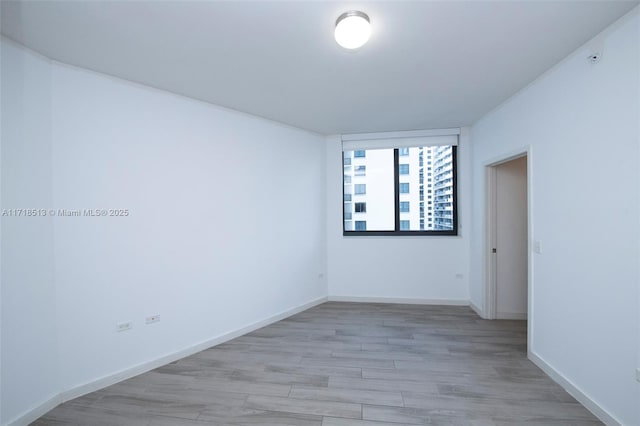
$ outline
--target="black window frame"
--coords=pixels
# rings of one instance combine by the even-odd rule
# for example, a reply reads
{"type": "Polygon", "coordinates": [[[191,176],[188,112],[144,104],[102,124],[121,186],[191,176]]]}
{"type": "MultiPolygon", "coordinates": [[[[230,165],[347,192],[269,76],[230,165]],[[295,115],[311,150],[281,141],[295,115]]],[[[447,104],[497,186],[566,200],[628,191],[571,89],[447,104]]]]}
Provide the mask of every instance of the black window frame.
{"type": "MultiPolygon", "coordinates": [[[[458,184],[457,149],[457,145],[451,145],[452,151],[452,199],[453,215],[452,220],[454,229],[448,230],[400,230],[400,184],[399,163],[400,156],[398,147],[394,149],[394,215],[395,219],[394,230],[372,230],[356,231],[354,225],[354,230],[350,231],[346,230],[344,224],[345,220],[344,215],[344,202],[343,205],[343,236],[443,236],[458,236],[458,184]]],[[[344,200],[344,182],[342,185],[343,197],[344,200]]]]}

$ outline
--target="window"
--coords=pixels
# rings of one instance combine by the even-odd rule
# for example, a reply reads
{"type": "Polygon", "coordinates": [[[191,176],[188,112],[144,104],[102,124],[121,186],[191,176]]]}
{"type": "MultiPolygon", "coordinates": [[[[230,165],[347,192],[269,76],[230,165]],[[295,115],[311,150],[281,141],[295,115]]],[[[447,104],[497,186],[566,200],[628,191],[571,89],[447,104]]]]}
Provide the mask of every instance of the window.
{"type": "Polygon", "coordinates": [[[344,177],[344,182],[345,184],[350,183],[351,183],[352,179],[350,175],[345,174],[344,177]]]}
{"type": "Polygon", "coordinates": [[[352,218],[352,203],[349,203],[345,202],[344,205],[344,217],[345,221],[353,219],[352,218]]]}
{"type": "Polygon", "coordinates": [[[457,135],[452,145],[437,145],[421,147],[395,148],[385,148],[378,139],[371,149],[349,149],[350,145],[343,140],[344,158],[355,159],[351,170],[343,167],[344,175],[352,177],[352,182],[344,185],[344,200],[351,208],[344,208],[344,235],[457,235],[456,171],[457,135]],[[418,167],[419,158],[425,158],[424,163],[431,155],[433,166],[418,167]]]}

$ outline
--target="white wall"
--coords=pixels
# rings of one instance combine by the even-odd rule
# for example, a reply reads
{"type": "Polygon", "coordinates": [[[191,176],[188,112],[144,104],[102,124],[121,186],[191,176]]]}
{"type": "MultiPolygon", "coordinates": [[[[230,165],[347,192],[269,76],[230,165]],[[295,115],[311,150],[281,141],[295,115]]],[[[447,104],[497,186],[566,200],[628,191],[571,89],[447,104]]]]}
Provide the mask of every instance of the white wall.
{"type": "MultiPolygon", "coordinates": [[[[1,346],[2,350],[1,377],[1,424],[53,397],[58,393],[56,312],[55,299],[52,219],[48,217],[20,217],[2,216],[1,297],[1,346]]],[[[51,163],[51,70],[49,62],[3,41],[1,48],[1,97],[2,103],[1,142],[1,209],[48,208],[52,202],[51,163]]]]}
{"type": "MultiPolygon", "coordinates": [[[[60,209],[129,209],[129,217],[64,217],[12,221],[8,230],[3,220],[3,424],[60,392],[69,397],[93,388],[91,383],[237,330],[319,300],[327,296],[324,206],[325,140],[316,134],[72,67],[24,60],[29,54],[17,51],[4,64],[15,72],[2,77],[15,92],[8,100],[29,105],[10,113],[21,118],[7,130],[13,137],[3,139],[3,206],[33,206],[60,209]],[[116,333],[117,322],[133,321],[133,330],[116,333]],[[161,322],[145,326],[145,317],[159,313],[161,322]],[[13,228],[14,221],[24,228],[13,228]]],[[[3,123],[14,120],[4,110],[3,123]]]]}
{"type": "Polygon", "coordinates": [[[638,162],[639,138],[638,119],[640,111],[638,92],[640,72],[639,59],[640,22],[637,8],[587,46],[581,49],[473,126],[473,231],[471,299],[476,305],[482,305],[484,228],[484,165],[497,158],[527,146],[531,147],[532,208],[531,215],[533,238],[542,242],[542,253],[533,256],[532,300],[530,306],[531,354],[560,377],[605,411],[609,416],[626,425],[640,425],[640,388],[634,378],[640,332],[638,320],[639,258],[639,181],[638,162]],[[586,59],[592,51],[590,47],[603,48],[602,62],[592,65],[586,59]]]}
{"type": "Polygon", "coordinates": [[[327,137],[326,169],[327,173],[327,214],[329,278],[329,298],[358,300],[385,299],[403,301],[446,303],[452,302],[466,304],[468,300],[469,243],[470,239],[468,226],[470,219],[470,148],[465,128],[461,136],[458,151],[458,197],[459,222],[462,226],[457,237],[440,237],[434,236],[416,237],[342,236],[342,166],[340,136],[327,137]]]}
{"type": "Polygon", "coordinates": [[[496,184],[496,240],[497,246],[496,261],[496,319],[526,319],[527,312],[528,248],[527,235],[528,231],[527,222],[527,160],[525,156],[496,166],[495,170],[496,184]]]}
{"type": "Polygon", "coordinates": [[[325,269],[323,209],[324,139],[313,134],[65,66],[55,66],[53,74],[54,198],[58,208],[128,208],[131,216],[122,218],[57,218],[55,224],[56,275],[60,329],[70,331],[61,335],[61,375],[64,387],[72,387],[123,368],[233,330],[327,295],[325,281],[317,277],[325,269]],[[134,320],[134,329],[124,333],[114,333],[117,321],[134,320]],[[144,326],[144,317],[160,313],[161,322],[152,326],[144,326]]]}

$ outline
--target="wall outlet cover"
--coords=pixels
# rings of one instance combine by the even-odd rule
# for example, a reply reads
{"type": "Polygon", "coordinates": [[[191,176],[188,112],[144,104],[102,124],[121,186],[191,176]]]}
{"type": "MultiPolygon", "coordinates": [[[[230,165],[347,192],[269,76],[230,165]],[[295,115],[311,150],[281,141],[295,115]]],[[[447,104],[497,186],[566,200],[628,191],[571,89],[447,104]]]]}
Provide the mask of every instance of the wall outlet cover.
{"type": "Polygon", "coordinates": [[[153,315],[146,318],[145,321],[146,324],[150,324],[155,323],[160,321],[160,315],[158,314],[154,315],[153,315]]]}
{"type": "Polygon", "coordinates": [[[126,322],[121,322],[116,324],[116,331],[120,332],[125,331],[132,329],[132,322],[130,321],[126,322]]]}

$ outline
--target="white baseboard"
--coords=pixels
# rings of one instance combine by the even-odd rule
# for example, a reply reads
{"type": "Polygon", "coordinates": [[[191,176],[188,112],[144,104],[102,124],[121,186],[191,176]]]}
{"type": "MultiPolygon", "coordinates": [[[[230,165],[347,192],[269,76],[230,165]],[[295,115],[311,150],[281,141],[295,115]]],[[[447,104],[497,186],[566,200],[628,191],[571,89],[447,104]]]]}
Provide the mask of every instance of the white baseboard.
{"type": "Polygon", "coordinates": [[[472,302],[470,300],[469,305],[469,307],[481,318],[485,318],[481,309],[472,302]]]}
{"type": "Polygon", "coordinates": [[[196,344],[186,348],[128,368],[61,392],[50,399],[29,410],[8,423],[7,426],[26,426],[45,414],[59,404],[101,389],[183,358],[251,332],[326,302],[328,297],[321,297],[294,308],[288,309],[267,318],[251,324],[239,329],[196,344]]]}
{"type": "Polygon", "coordinates": [[[529,318],[528,317],[527,313],[517,313],[501,312],[497,312],[496,315],[496,319],[501,320],[526,320],[529,318]]]}
{"type": "Polygon", "coordinates": [[[60,393],[52,397],[44,402],[33,408],[24,413],[13,420],[8,422],[6,426],[27,426],[32,423],[63,402],[61,398],[60,393]]]}
{"type": "Polygon", "coordinates": [[[378,297],[345,296],[329,296],[327,301],[340,302],[371,303],[407,304],[439,305],[469,306],[469,301],[461,299],[432,299],[410,298],[400,298],[378,297]]]}
{"type": "Polygon", "coordinates": [[[583,392],[573,383],[562,374],[530,350],[528,353],[528,358],[548,375],[553,380],[561,386],[580,403],[604,423],[609,426],[622,426],[622,423],[616,419],[613,415],[596,403],[593,399],[583,392]]]}

